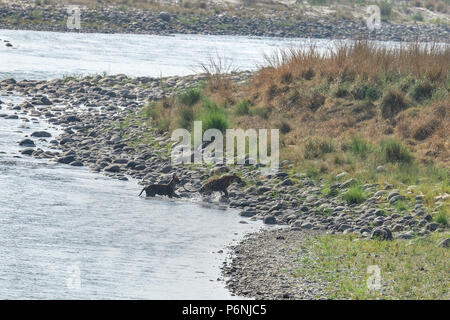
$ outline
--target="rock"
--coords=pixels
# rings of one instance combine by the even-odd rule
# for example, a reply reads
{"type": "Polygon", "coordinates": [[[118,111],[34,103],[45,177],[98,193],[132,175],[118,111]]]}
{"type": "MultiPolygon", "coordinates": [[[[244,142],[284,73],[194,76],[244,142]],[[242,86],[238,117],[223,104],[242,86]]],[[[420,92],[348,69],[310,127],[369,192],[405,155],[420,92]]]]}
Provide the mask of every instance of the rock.
{"type": "Polygon", "coordinates": [[[277,224],[277,221],[275,217],[271,216],[266,216],[268,217],[264,217],[263,222],[266,224],[277,224]]]}
{"type": "Polygon", "coordinates": [[[167,22],[171,22],[170,21],[171,18],[169,13],[164,11],[162,11],[161,13],[160,11],[159,18],[162,20],[167,22]]]}
{"type": "Polygon", "coordinates": [[[387,240],[393,240],[392,232],[387,228],[377,228],[373,230],[371,235],[371,239],[375,239],[384,241],[387,240]]]}
{"type": "Polygon", "coordinates": [[[48,98],[44,96],[45,97],[43,97],[40,99],[40,103],[43,105],[51,105],[53,104],[48,98]]]}
{"type": "Polygon", "coordinates": [[[255,215],[256,215],[256,211],[253,209],[249,209],[242,211],[240,214],[240,216],[245,217],[251,217],[255,215]]]}
{"type": "Polygon", "coordinates": [[[376,172],[386,172],[387,171],[385,167],[381,165],[376,168],[376,172]]]}
{"type": "Polygon", "coordinates": [[[21,154],[28,155],[32,155],[32,154],[34,150],[35,149],[28,148],[26,149],[24,149],[20,151],[21,154]]]}
{"type": "Polygon", "coordinates": [[[83,166],[83,163],[80,161],[74,161],[69,164],[72,166],[83,166]]]}
{"type": "Polygon", "coordinates": [[[440,225],[439,223],[431,222],[432,223],[428,223],[426,226],[426,230],[431,231],[435,231],[440,225]]]}
{"type": "Polygon", "coordinates": [[[352,178],[351,178],[347,180],[340,185],[341,190],[342,188],[346,188],[356,183],[356,179],[352,178]]]}
{"type": "Polygon", "coordinates": [[[29,139],[24,139],[19,142],[20,147],[21,146],[30,147],[36,147],[36,146],[33,140],[29,139]]]}
{"type": "Polygon", "coordinates": [[[72,115],[70,116],[68,116],[63,120],[68,123],[73,122],[81,122],[80,118],[76,117],[78,116],[72,115]]]}
{"type": "Polygon", "coordinates": [[[400,239],[406,240],[408,239],[412,239],[414,236],[413,232],[406,232],[401,234],[397,237],[400,239]]]}
{"type": "Polygon", "coordinates": [[[335,179],[339,180],[340,179],[343,177],[344,177],[348,175],[348,172],[344,172],[346,171],[342,172],[337,175],[336,175],[335,179]]]}
{"type": "Polygon", "coordinates": [[[58,163],[67,164],[69,164],[75,161],[76,160],[74,156],[72,155],[69,155],[62,157],[57,160],[58,163]]]}
{"type": "Polygon", "coordinates": [[[378,198],[387,193],[387,191],[385,190],[381,190],[377,191],[374,195],[374,197],[378,198]]]}
{"type": "Polygon", "coordinates": [[[31,134],[32,137],[37,137],[39,138],[44,137],[51,137],[51,134],[45,131],[36,131],[31,134]]]}
{"type": "Polygon", "coordinates": [[[110,165],[104,168],[104,170],[108,172],[117,173],[121,171],[121,169],[119,165],[110,165]]]}
{"type": "Polygon", "coordinates": [[[449,248],[450,246],[450,238],[445,238],[447,239],[444,239],[438,243],[438,247],[449,248]]]}

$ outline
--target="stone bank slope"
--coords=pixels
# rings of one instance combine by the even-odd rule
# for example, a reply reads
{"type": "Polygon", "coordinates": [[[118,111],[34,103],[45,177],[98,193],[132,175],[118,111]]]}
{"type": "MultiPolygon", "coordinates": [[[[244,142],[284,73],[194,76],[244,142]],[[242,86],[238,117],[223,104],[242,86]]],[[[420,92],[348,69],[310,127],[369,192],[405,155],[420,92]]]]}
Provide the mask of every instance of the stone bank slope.
{"type": "MultiPolygon", "coordinates": [[[[283,169],[273,176],[261,176],[260,171],[250,166],[238,166],[234,167],[218,166],[212,168],[183,166],[172,166],[169,159],[170,138],[168,133],[160,134],[146,122],[148,115],[143,115],[141,108],[147,101],[182,91],[197,84],[205,79],[205,75],[199,75],[161,79],[144,77],[128,79],[125,75],[109,76],[100,75],[76,79],[67,78],[49,81],[16,81],[12,79],[0,81],[0,90],[11,93],[16,92],[28,97],[27,101],[18,106],[2,105],[3,108],[13,109],[14,115],[0,113],[0,117],[29,121],[33,119],[45,119],[49,123],[63,128],[63,133],[51,142],[55,151],[44,151],[39,148],[40,139],[50,139],[46,137],[23,137],[32,140],[29,148],[24,145],[23,154],[41,158],[47,158],[62,163],[77,166],[88,166],[93,170],[124,181],[130,177],[140,180],[142,184],[167,181],[174,172],[182,179],[177,193],[190,198],[193,190],[198,190],[202,183],[212,175],[235,170],[246,180],[246,186],[233,185],[230,194],[229,207],[240,209],[240,215],[254,220],[261,219],[267,224],[287,224],[292,232],[303,230],[319,230],[331,233],[358,233],[364,237],[379,238],[386,240],[394,238],[406,239],[446,229],[444,225],[433,221],[428,208],[423,204],[423,196],[418,195],[411,199],[405,192],[397,190],[390,184],[368,184],[363,187],[369,198],[361,204],[348,204],[342,197],[356,181],[342,173],[332,187],[333,191],[326,197],[322,191],[326,186],[325,182],[314,181],[302,173],[291,173],[287,162],[282,162],[283,169]],[[415,202],[408,207],[415,208],[408,212],[400,211],[395,205],[398,201],[415,202]]],[[[252,74],[245,72],[232,75],[234,81],[244,81],[252,74]]],[[[436,199],[437,205],[446,199],[436,199]]]]}
{"type": "Polygon", "coordinates": [[[318,38],[329,39],[361,39],[403,41],[432,41],[447,42],[450,38],[450,29],[448,25],[416,24],[401,24],[384,22],[381,29],[370,32],[364,21],[348,20],[337,17],[330,17],[300,16],[295,10],[269,11],[258,11],[251,8],[244,8],[237,13],[224,11],[217,13],[212,12],[196,13],[189,12],[173,13],[138,9],[127,7],[106,6],[101,8],[93,8],[81,7],[81,30],[69,30],[66,25],[68,15],[66,6],[60,5],[35,5],[29,2],[0,4],[0,29],[33,30],[71,32],[130,33],[163,35],[174,34],[236,35],[253,36],[318,38]]]}

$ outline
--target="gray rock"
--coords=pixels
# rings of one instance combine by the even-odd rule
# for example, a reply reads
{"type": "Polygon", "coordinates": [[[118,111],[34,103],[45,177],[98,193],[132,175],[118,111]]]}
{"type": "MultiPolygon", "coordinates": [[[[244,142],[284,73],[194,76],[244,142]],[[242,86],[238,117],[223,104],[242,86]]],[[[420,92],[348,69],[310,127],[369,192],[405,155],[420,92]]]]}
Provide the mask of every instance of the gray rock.
{"type": "Polygon", "coordinates": [[[170,14],[168,12],[162,11],[161,13],[160,11],[159,18],[164,21],[169,22],[171,18],[170,14]]]}
{"type": "Polygon", "coordinates": [[[75,161],[76,160],[74,156],[72,155],[68,155],[63,157],[62,157],[57,160],[58,163],[69,164],[75,161]]]}
{"type": "Polygon", "coordinates": [[[350,179],[349,179],[344,182],[340,185],[340,188],[346,188],[356,183],[356,179],[352,178],[350,179]]]}
{"type": "Polygon", "coordinates": [[[247,209],[245,210],[241,212],[240,211],[240,216],[245,217],[252,217],[256,215],[256,211],[253,209],[247,209]]]}
{"type": "Polygon", "coordinates": [[[104,168],[104,170],[108,172],[117,173],[121,171],[121,169],[119,165],[110,165],[104,168]]]}
{"type": "Polygon", "coordinates": [[[263,222],[266,224],[277,224],[277,221],[275,217],[273,216],[266,216],[268,217],[264,217],[263,222]]]}
{"type": "Polygon", "coordinates": [[[428,223],[426,226],[426,230],[431,231],[435,231],[440,225],[439,223],[431,222],[432,223],[428,223]]]}
{"type": "Polygon", "coordinates": [[[21,146],[30,147],[34,147],[36,146],[33,140],[29,139],[24,139],[19,142],[20,147],[21,146]]]}
{"type": "Polygon", "coordinates": [[[393,240],[392,232],[387,228],[377,228],[373,230],[371,235],[371,239],[375,239],[384,241],[387,240],[393,240]]]}
{"type": "Polygon", "coordinates": [[[444,239],[438,243],[438,247],[449,248],[450,246],[450,238],[445,238],[447,239],[444,239]]]}
{"type": "Polygon", "coordinates": [[[36,131],[31,134],[32,137],[40,137],[38,138],[45,137],[51,137],[51,134],[45,131],[36,131]]]}

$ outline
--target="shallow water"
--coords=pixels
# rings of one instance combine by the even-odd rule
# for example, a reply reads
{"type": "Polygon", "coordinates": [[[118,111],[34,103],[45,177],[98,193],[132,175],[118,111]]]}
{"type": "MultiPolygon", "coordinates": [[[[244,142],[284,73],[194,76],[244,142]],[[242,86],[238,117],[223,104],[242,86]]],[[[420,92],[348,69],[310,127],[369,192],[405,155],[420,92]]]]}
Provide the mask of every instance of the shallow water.
{"type": "Polygon", "coordinates": [[[65,75],[102,73],[115,74],[122,73],[132,76],[150,76],[154,77],[191,74],[202,71],[199,63],[204,63],[210,59],[220,57],[226,67],[230,65],[232,69],[247,70],[254,69],[259,65],[265,63],[264,54],[271,54],[282,48],[305,46],[314,44],[321,49],[327,48],[330,44],[330,40],[308,39],[293,39],[229,36],[182,35],[168,36],[117,34],[89,34],[25,31],[0,30],[0,39],[11,41],[14,47],[9,48],[0,43],[0,79],[8,78],[36,80],[57,78],[65,75]]]}
{"type": "MultiPolygon", "coordinates": [[[[220,210],[216,207],[208,208],[187,200],[171,201],[164,199],[147,199],[136,197],[141,188],[134,181],[124,182],[113,180],[98,174],[91,173],[85,168],[76,168],[20,155],[17,141],[37,130],[45,129],[57,135],[57,130],[48,128],[45,124],[0,118],[0,189],[2,193],[0,200],[0,299],[39,299],[58,298],[109,299],[113,298],[130,299],[148,298],[155,299],[171,298],[214,299],[231,298],[223,283],[218,281],[220,266],[225,256],[216,252],[235,239],[239,239],[244,233],[257,228],[258,223],[244,224],[238,223],[241,219],[234,210],[220,210]]],[[[6,102],[14,101],[9,97],[0,95],[0,99],[6,102]]],[[[39,142],[38,146],[46,150],[47,142],[39,142]]],[[[13,113],[1,109],[0,113],[13,113]]]]}

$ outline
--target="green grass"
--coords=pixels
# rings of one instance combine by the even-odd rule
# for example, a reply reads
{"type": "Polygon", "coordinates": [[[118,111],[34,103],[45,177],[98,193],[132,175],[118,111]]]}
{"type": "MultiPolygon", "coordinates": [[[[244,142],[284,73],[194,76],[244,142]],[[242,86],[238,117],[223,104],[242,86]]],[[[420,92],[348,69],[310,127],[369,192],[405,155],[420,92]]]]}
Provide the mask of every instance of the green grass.
{"type": "Polygon", "coordinates": [[[385,162],[398,163],[411,163],[413,159],[412,155],[408,148],[399,140],[394,138],[384,140],[380,142],[380,153],[382,158],[385,162]]]}
{"type": "Polygon", "coordinates": [[[367,197],[364,191],[361,187],[357,186],[352,186],[344,195],[344,200],[349,204],[359,204],[364,202],[367,198],[367,197]]]}
{"type": "Polygon", "coordinates": [[[250,103],[247,99],[243,99],[235,108],[235,111],[234,111],[237,116],[247,115],[250,114],[250,103]]]}
{"type": "Polygon", "coordinates": [[[434,217],[434,221],[441,224],[445,226],[448,226],[449,222],[449,213],[447,212],[446,211],[444,207],[442,207],[434,217]]]}
{"type": "Polygon", "coordinates": [[[229,121],[226,112],[224,108],[220,107],[215,103],[207,99],[204,103],[202,112],[200,116],[200,120],[202,121],[202,127],[203,131],[210,129],[219,129],[223,134],[228,127],[229,129],[229,121]]]}
{"type": "Polygon", "coordinates": [[[303,245],[302,252],[308,252],[309,256],[299,261],[296,276],[318,280],[326,283],[325,291],[330,298],[337,299],[450,299],[448,271],[450,267],[450,253],[449,249],[437,247],[437,243],[442,239],[448,237],[448,234],[434,234],[425,238],[415,240],[411,242],[398,240],[390,241],[366,240],[360,239],[353,235],[326,235],[310,240],[303,245]],[[380,269],[381,291],[368,288],[367,284],[368,278],[372,275],[367,272],[369,266],[376,266],[380,269]]]}
{"type": "Polygon", "coordinates": [[[193,106],[200,101],[202,97],[202,93],[199,89],[193,88],[188,90],[180,95],[178,97],[179,102],[187,106],[191,107],[193,106]]]}
{"type": "Polygon", "coordinates": [[[363,159],[365,159],[368,155],[372,148],[369,142],[359,137],[355,136],[354,135],[351,139],[351,149],[352,153],[363,159]]]}

